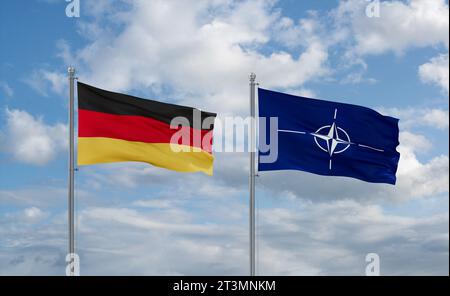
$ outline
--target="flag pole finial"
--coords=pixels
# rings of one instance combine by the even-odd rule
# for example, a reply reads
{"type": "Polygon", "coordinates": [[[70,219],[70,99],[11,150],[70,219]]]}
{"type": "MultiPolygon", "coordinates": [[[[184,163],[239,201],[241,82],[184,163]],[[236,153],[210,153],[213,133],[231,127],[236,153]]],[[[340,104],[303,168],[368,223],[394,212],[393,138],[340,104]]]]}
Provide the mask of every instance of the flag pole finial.
{"type": "Polygon", "coordinates": [[[75,73],[75,68],[71,66],[69,66],[68,69],[69,76],[76,74],[75,73]]]}

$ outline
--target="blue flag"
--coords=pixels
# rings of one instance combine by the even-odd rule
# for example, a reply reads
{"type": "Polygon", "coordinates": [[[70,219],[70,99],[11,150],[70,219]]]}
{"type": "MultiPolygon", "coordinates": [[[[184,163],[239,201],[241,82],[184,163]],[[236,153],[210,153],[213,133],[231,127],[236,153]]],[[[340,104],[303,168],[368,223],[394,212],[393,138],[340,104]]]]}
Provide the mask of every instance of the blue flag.
{"type": "Polygon", "coordinates": [[[359,106],[294,96],[268,90],[259,89],[259,148],[258,167],[259,171],[285,170],[299,170],[321,175],[352,177],[369,182],[395,184],[397,167],[400,155],[395,148],[399,145],[399,136],[398,119],[382,115],[371,109],[359,106]],[[273,154],[277,157],[268,157],[273,154]]]}

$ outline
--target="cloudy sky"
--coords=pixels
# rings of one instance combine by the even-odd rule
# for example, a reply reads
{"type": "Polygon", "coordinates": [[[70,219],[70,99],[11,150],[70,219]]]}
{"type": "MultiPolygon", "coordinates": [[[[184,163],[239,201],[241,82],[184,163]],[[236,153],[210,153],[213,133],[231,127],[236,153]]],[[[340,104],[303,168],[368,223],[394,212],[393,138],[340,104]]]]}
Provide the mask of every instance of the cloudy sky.
{"type": "MultiPolygon", "coordinates": [[[[253,71],[262,87],[285,92],[367,106],[400,119],[400,160],[397,186],[373,184],[347,178],[332,178],[291,171],[261,173],[257,180],[257,273],[263,275],[364,275],[366,254],[374,252],[381,257],[381,273],[385,275],[449,275],[449,9],[447,0],[382,0],[379,17],[369,18],[366,13],[367,0],[81,0],[80,18],[68,18],[65,13],[67,3],[62,0],[8,0],[1,3],[0,17],[0,275],[64,275],[67,244],[67,65],[75,65],[81,81],[103,88],[217,112],[219,116],[248,115],[248,74],[253,71]]],[[[248,159],[244,153],[216,153],[214,177],[172,172],[142,164],[127,163],[83,167],[76,173],[76,249],[81,258],[81,274],[89,275],[248,275],[248,159]]]]}

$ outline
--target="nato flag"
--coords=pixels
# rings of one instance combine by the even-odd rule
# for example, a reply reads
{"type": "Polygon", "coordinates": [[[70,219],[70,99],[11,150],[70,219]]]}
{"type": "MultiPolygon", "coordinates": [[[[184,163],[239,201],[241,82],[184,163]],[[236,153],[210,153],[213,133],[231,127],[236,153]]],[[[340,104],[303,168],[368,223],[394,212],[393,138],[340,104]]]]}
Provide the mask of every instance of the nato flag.
{"type": "Polygon", "coordinates": [[[397,167],[400,155],[395,148],[399,145],[399,136],[398,119],[382,115],[369,108],[348,104],[305,98],[262,89],[258,89],[260,125],[258,167],[259,171],[285,170],[299,170],[321,175],[334,176],[346,176],[369,182],[395,184],[397,167]],[[268,118],[277,118],[278,125],[272,121],[268,118]],[[267,157],[271,154],[276,154],[276,158],[267,157]],[[270,142],[278,144],[271,146],[270,142]]]}

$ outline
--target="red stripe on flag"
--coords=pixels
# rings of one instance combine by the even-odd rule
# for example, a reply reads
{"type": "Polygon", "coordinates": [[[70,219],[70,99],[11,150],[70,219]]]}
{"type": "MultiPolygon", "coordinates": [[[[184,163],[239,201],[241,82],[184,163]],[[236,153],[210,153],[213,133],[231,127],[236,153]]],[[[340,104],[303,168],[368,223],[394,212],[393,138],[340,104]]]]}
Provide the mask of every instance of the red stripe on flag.
{"type": "MultiPolygon", "coordinates": [[[[148,117],[128,115],[118,115],[100,112],[78,109],[78,137],[102,137],[149,143],[171,143],[171,137],[180,130],[182,127],[171,129],[169,124],[148,117]]],[[[191,127],[183,130],[190,135],[185,135],[185,139],[190,138],[189,143],[182,143],[180,138],[177,144],[181,144],[200,148],[208,152],[212,153],[212,139],[202,146],[203,139],[208,133],[213,131],[195,129],[191,127]],[[194,135],[201,137],[200,141],[193,141],[194,135]]]]}

